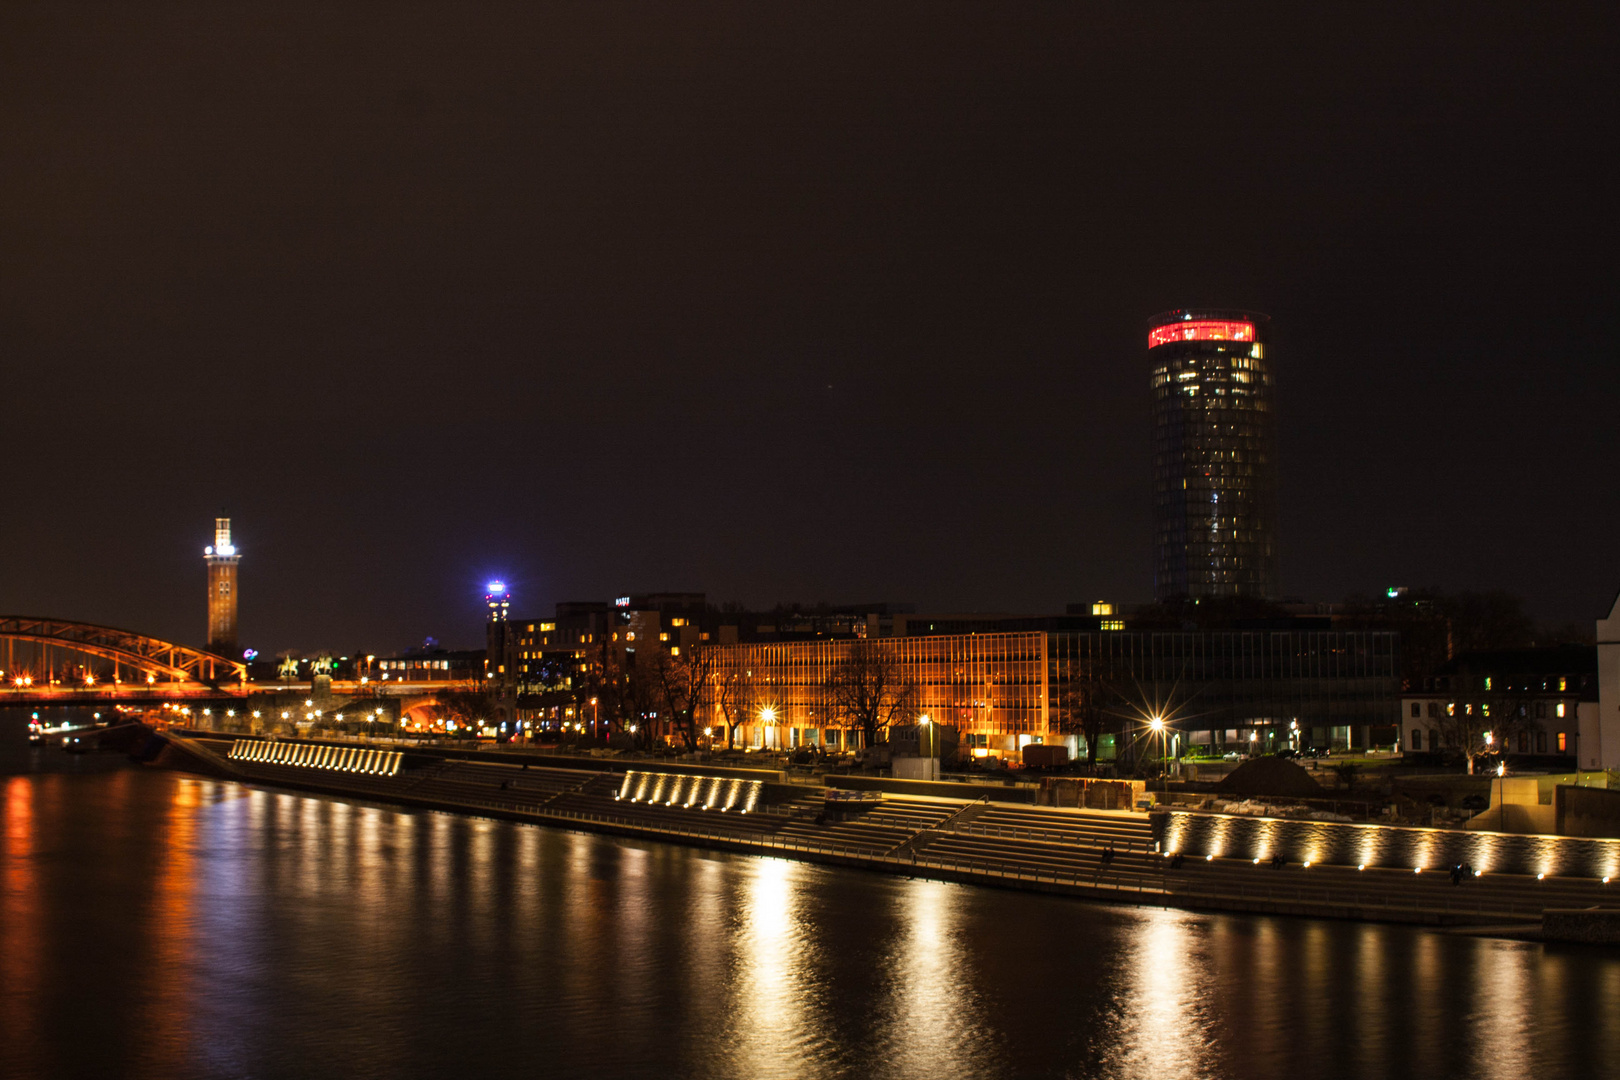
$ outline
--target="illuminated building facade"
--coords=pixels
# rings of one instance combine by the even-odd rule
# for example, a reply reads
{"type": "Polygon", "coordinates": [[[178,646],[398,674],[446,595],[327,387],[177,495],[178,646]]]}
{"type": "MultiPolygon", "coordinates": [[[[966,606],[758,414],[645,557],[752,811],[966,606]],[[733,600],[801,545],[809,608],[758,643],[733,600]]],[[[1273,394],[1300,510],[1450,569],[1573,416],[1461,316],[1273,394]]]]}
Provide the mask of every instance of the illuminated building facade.
{"type": "MultiPolygon", "coordinates": [[[[1196,747],[1268,752],[1287,746],[1364,747],[1395,742],[1400,702],[1398,634],[1382,631],[1056,631],[929,634],[881,639],[871,644],[893,650],[903,679],[917,688],[904,722],[923,716],[956,729],[963,752],[981,756],[1014,756],[1028,743],[1066,743],[1075,758],[1086,753],[1075,711],[1079,687],[1088,687],[1106,722],[1098,756],[1105,759],[1141,750],[1140,739],[1153,715],[1166,721],[1167,753],[1186,754],[1196,747]]],[[[728,721],[741,727],[742,746],[846,748],[851,737],[836,714],[827,681],[856,640],[719,645],[718,671],[743,679],[724,709],[717,689],[703,709],[722,741],[728,721]]]]}
{"type": "Polygon", "coordinates": [[[915,693],[896,723],[914,724],[922,716],[957,730],[963,747],[1004,754],[1048,736],[1047,634],[1031,632],[896,637],[863,644],[856,638],[710,646],[718,651],[717,670],[738,680],[723,703],[717,686],[703,712],[714,721],[717,741],[724,741],[728,721],[741,729],[739,745],[774,748],[819,745],[834,749],[848,749],[853,735],[836,712],[828,680],[854,648],[879,648],[893,652],[902,682],[915,685],[915,693]]]}
{"type": "Polygon", "coordinates": [[[1276,447],[1272,368],[1268,350],[1268,317],[1255,313],[1225,310],[1175,310],[1150,319],[1148,346],[1153,396],[1153,478],[1155,595],[1159,602],[1218,597],[1270,598],[1277,596],[1276,447]]]}
{"type": "Polygon", "coordinates": [[[207,567],[208,649],[218,655],[236,658],[238,646],[239,554],[232,541],[230,518],[215,518],[215,536],[213,545],[205,547],[205,562],[207,567]]]}
{"type": "MultiPolygon", "coordinates": [[[[1201,747],[1210,752],[1270,752],[1287,747],[1364,748],[1393,744],[1398,736],[1400,697],[1399,633],[1384,631],[1295,630],[1238,630],[1083,632],[1052,633],[1049,641],[1054,728],[1073,732],[1064,714],[1076,697],[1072,689],[1080,683],[1095,686],[1104,714],[1126,722],[1111,742],[1140,733],[1141,724],[1156,715],[1165,718],[1168,737],[1179,741],[1165,749],[1180,755],[1201,747]]],[[[1101,756],[1110,756],[1117,746],[1111,744],[1101,756]]]]}

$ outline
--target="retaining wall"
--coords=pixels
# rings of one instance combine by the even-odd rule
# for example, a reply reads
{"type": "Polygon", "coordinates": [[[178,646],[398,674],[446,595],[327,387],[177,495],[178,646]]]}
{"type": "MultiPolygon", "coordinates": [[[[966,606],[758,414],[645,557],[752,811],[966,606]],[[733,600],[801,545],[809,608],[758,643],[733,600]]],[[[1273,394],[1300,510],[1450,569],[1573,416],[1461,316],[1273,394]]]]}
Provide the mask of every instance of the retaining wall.
{"type": "Polygon", "coordinates": [[[1620,877],[1620,839],[1600,839],[1281,819],[1170,811],[1156,811],[1152,816],[1155,837],[1168,852],[1195,857],[1207,856],[1268,859],[1280,853],[1289,862],[1437,870],[1465,863],[1482,872],[1597,878],[1620,877]]]}

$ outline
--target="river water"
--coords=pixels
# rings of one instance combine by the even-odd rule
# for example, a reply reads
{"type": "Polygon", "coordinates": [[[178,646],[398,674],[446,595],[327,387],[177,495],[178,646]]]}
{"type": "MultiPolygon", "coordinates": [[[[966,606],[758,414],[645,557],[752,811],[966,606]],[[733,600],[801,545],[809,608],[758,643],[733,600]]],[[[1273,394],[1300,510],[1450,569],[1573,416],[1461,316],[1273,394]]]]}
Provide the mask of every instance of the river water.
{"type": "Polygon", "coordinates": [[[1620,951],[1545,947],[1387,926],[1107,906],[278,792],[130,766],[117,757],[28,750],[8,722],[0,765],[0,1077],[737,1077],[1145,1077],[1601,1077],[1620,1071],[1620,951]]]}

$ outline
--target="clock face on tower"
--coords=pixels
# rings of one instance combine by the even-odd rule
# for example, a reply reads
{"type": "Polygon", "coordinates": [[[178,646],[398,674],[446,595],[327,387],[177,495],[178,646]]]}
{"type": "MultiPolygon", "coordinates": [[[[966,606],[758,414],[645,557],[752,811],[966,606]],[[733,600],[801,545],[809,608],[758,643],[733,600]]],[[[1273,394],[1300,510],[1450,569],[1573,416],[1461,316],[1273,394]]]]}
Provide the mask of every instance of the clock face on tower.
{"type": "Polygon", "coordinates": [[[221,597],[226,597],[230,595],[230,582],[227,580],[221,580],[218,584],[218,591],[221,597]]]}

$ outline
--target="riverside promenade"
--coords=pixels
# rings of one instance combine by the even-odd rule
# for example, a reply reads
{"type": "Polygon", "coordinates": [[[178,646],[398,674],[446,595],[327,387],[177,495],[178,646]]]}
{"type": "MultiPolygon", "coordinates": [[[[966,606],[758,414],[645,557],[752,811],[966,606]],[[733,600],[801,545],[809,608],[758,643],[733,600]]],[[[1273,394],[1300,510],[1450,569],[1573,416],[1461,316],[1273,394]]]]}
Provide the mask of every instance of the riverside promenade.
{"type": "Polygon", "coordinates": [[[161,763],[222,778],[422,809],[445,811],[963,883],[1066,895],[1104,902],[1479,928],[1512,936],[1535,936],[1545,910],[1620,906],[1608,883],[1596,878],[1493,873],[1461,880],[1439,868],[1312,864],[1177,850],[1164,837],[1187,832],[1186,814],[1045,808],[975,799],[888,794],[863,801],[821,788],[775,783],[778,773],[645,762],[518,763],[522,755],[500,755],[501,760],[325,742],[170,732],[161,763]]]}

